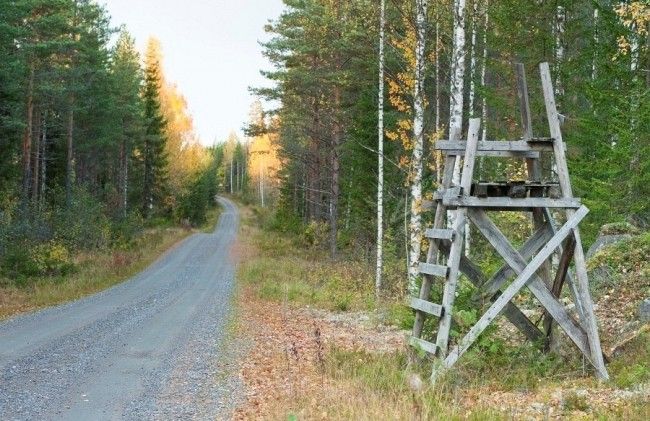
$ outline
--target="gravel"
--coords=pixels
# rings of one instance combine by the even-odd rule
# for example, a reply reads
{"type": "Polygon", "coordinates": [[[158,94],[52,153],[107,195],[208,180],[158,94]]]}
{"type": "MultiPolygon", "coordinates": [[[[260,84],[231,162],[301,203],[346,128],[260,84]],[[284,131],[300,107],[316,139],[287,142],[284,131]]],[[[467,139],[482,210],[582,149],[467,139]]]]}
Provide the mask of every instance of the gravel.
{"type": "Polygon", "coordinates": [[[149,268],[134,278],[103,292],[71,303],[12,319],[0,324],[0,420],[94,419],[183,419],[228,419],[240,399],[242,387],[235,370],[238,353],[235,342],[228,340],[228,325],[234,288],[234,264],[231,260],[230,249],[236,237],[239,219],[235,204],[220,198],[224,210],[213,234],[195,234],[168,252],[149,268]]]}

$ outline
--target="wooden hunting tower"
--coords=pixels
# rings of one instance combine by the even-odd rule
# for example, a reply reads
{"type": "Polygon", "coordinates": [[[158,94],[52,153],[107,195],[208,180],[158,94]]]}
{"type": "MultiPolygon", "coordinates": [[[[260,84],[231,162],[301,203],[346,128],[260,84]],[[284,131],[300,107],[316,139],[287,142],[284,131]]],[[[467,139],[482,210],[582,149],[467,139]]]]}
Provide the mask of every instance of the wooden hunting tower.
{"type": "Polygon", "coordinates": [[[419,264],[423,279],[419,296],[411,298],[411,307],[417,312],[410,344],[437,356],[432,379],[442,370],[451,367],[497,316],[501,313],[530,340],[542,343],[550,338],[553,322],[558,324],[594,367],[599,378],[608,379],[600,343],[596,319],[590,294],[583,250],[578,226],[589,210],[573,197],[558,113],[548,63],[542,63],[540,67],[543,92],[550,134],[547,138],[534,137],[524,65],[518,64],[516,68],[523,132],[523,139],[514,141],[478,141],[480,119],[470,119],[467,140],[460,140],[460,133],[451,133],[450,140],[438,141],[435,146],[444,156],[444,170],[441,187],[434,195],[435,218],[433,227],[424,234],[430,241],[426,262],[419,264]],[[464,337],[449,350],[453,308],[459,276],[461,272],[476,286],[480,295],[490,301],[491,305],[464,337]],[[525,160],[528,176],[527,182],[473,183],[475,159],[481,157],[504,157],[525,160]],[[505,265],[488,280],[476,264],[463,254],[464,231],[469,219],[505,261],[505,265]],[[531,214],[536,230],[518,251],[489,217],[489,211],[527,212],[531,214]],[[542,329],[535,324],[511,301],[526,286],[544,308],[545,314],[542,329]],[[558,183],[542,181],[540,152],[553,153],[558,183]],[[423,339],[424,320],[428,315],[440,318],[435,343],[423,339]],[[559,299],[565,282],[569,287],[578,317],[574,318],[559,299]],[[430,303],[430,293],[436,279],[444,279],[442,304],[430,303]],[[456,159],[462,159],[461,184],[455,185],[452,180],[456,159]],[[558,227],[553,219],[552,210],[566,213],[566,222],[558,227]],[[555,275],[551,276],[552,265],[551,256],[557,251],[558,257],[555,275]],[[446,224],[448,210],[453,217],[451,227],[446,224]],[[569,270],[574,260],[574,271],[569,270]]]}

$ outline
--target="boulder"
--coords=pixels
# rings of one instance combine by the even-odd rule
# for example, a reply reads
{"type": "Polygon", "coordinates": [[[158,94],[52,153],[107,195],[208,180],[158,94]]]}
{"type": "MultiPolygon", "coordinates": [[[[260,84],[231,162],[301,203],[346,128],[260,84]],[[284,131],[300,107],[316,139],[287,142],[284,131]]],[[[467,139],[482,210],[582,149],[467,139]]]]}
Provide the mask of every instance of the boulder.
{"type": "Polygon", "coordinates": [[[648,299],[643,300],[639,306],[638,312],[639,318],[641,321],[645,323],[650,322],[650,298],[646,298],[648,299]]]}
{"type": "Polygon", "coordinates": [[[640,232],[640,229],[631,224],[626,222],[622,222],[620,223],[616,223],[606,224],[602,226],[599,232],[599,236],[591,246],[587,252],[586,257],[590,258],[603,248],[631,238],[640,232]]]}
{"type": "Polygon", "coordinates": [[[605,247],[615,244],[628,239],[632,238],[632,235],[628,234],[604,235],[601,234],[592,245],[587,252],[586,257],[589,259],[599,251],[605,247]]]}

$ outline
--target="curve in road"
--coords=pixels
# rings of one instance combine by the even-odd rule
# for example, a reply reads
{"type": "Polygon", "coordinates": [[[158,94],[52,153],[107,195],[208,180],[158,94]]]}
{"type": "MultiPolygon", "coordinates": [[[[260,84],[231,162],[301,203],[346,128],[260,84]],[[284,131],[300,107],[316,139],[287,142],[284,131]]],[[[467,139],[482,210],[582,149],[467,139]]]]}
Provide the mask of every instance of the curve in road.
{"type": "Polygon", "coordinates": [[[231,409],[238,384],[224,372],[222,353],[227,353],[223,343],[234,287],[234,265],[230,251],[237,234],[239,218],[236,206],[227,199],[219,198],[223,211],[214,232],[194,234],[166,253],[146,270],[132,279],[100,293],[71,303],[15,318],[0,324],[0,420],[60,419],[81,420],[114,419],[213,419],[223,416],[231,409]]]}

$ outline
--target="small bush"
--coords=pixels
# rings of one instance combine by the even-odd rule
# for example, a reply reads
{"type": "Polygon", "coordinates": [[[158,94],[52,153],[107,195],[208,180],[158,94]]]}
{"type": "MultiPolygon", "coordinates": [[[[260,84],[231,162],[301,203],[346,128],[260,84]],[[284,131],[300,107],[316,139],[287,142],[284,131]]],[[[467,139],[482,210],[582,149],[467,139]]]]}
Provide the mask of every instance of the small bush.
{"type": "Polygon", "coordinates": [[[301,243],[307,246],[312,247],[320,247],[327,244],[329,236],[329,228],[326,222],[311,221],[305,228],[300,237],[301,243]]]}
{"type": "Polygon", "coordinates": [[[35,246],[31,251],[31,258],[37,271],[37,275],[45,275],[49,276],[60,275],[64,275],[71,272],[74,268],[74,264],[68,250],[64,244],[60,242],[52,240],[52,241],[35,246]]]}
{"type": "Polygon", "coordinates": [[[563,402],[563,406],[565,410],[570,411],[581,411],[585,412],[589,409],[589,405],[587,399],[586,393],[581,393],[577,391],[569,391],[564,397],[563,402]]]}

